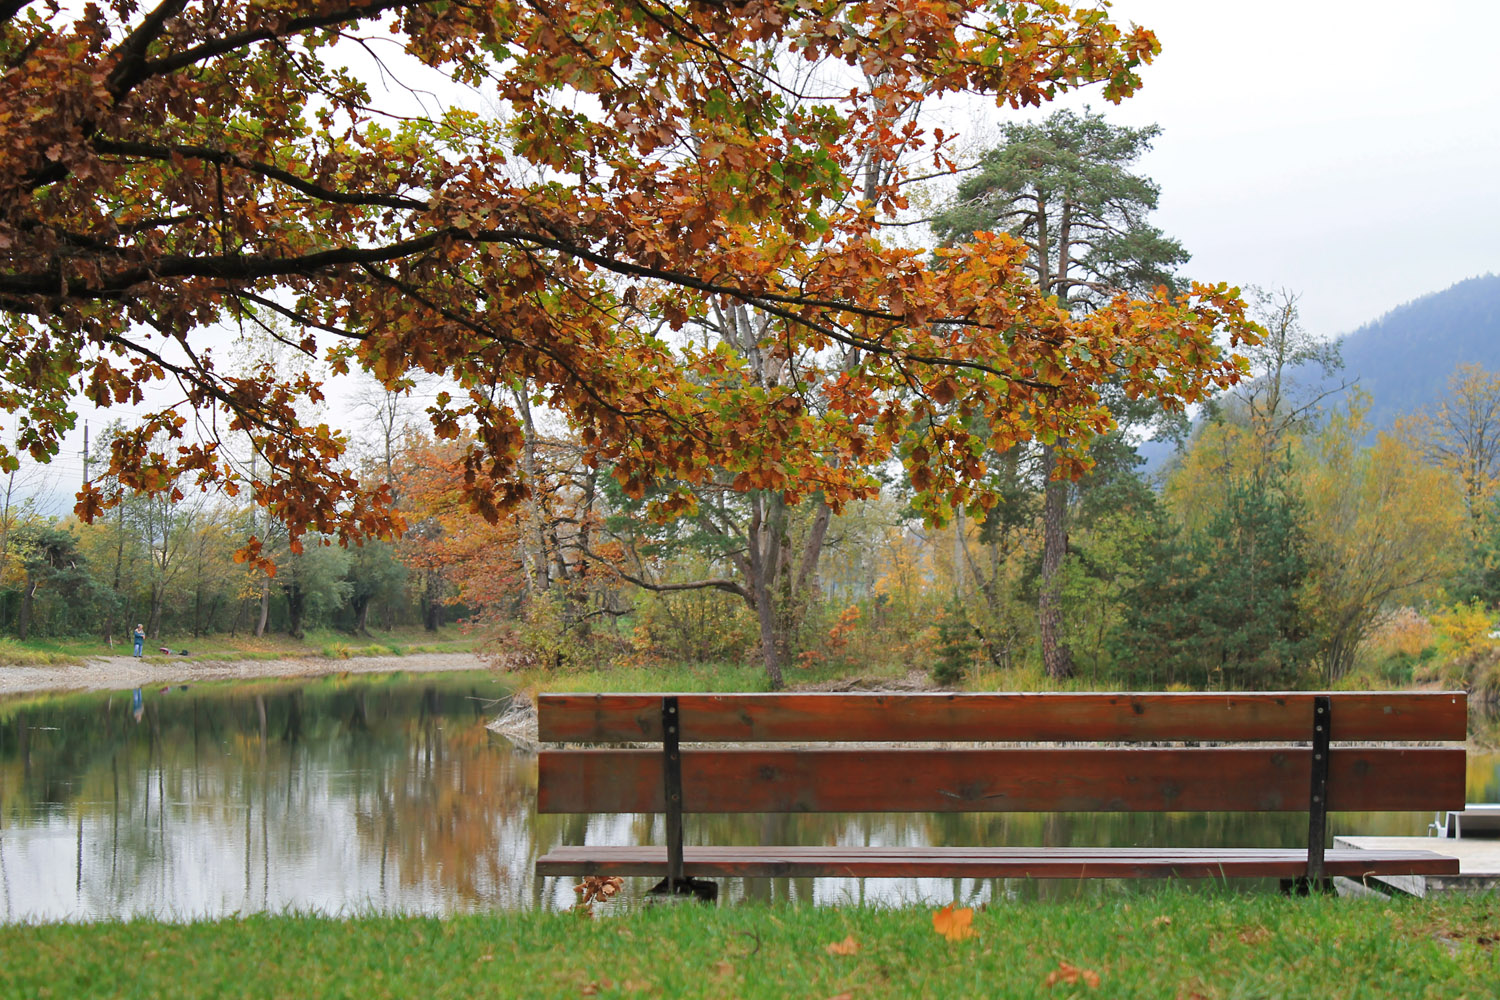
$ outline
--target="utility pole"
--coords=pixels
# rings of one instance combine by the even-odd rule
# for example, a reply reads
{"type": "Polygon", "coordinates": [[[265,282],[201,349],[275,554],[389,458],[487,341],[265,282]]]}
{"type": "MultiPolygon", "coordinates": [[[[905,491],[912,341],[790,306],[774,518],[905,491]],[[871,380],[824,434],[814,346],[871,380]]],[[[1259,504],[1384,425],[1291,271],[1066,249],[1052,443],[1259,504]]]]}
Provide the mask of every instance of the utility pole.
{"type": "Polygon", "coordinates": [[[82,452],[83,480],[83,486],[86,488],[90,479],[89,471],[90,469],[90,460],[89,428],[87,420],[85,421],[84,428],[84,436],[82,452]]]}

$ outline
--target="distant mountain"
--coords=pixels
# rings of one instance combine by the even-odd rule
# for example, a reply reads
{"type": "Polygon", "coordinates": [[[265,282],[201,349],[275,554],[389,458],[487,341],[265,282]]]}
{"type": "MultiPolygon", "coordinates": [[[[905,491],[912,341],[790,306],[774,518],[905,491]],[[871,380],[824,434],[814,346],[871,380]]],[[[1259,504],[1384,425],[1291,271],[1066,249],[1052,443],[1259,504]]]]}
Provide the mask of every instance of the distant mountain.
{"type": "MultiPolygon", "coordinates": [[[[1390,429],[1397,418],[1428,408],[1445,395],[1449,379],[1460,363],[1477,363],[1491,371],[1500,371],[1500,275],[1473,277],[1398,307],[1340,339],[1343,368],[1329,384],[1355,382],[1372,397],[1368,417],[1372,441],[1377,431],[1390,429]]],[[[1142,472],[1150,476],[1161,472],[1175,447],[1169,443],[1149,440],[1137,448],[1145,462],[1142,472]]],[[[1326,408],[1338,405],[1342,394],[1326,398],[1322,405],[1326,408]]],[[[1310,370],[1302,377],[1308,382],[1315,377],[1310,370]]]]}
{"type": "Polygon", "coordinates": [[[1397,418],[1431,406],[1446,393],[1449,378],[1460,363],[1477,363],[1492,371],[1500,371],[1500,275],[1487,275],[1466,280],[1398,307],[1341,339],[1344,380],[1357,379],[1361,388],[1373,397],[1369,421],[1375,430],[1388,429],[1397,418]]]}

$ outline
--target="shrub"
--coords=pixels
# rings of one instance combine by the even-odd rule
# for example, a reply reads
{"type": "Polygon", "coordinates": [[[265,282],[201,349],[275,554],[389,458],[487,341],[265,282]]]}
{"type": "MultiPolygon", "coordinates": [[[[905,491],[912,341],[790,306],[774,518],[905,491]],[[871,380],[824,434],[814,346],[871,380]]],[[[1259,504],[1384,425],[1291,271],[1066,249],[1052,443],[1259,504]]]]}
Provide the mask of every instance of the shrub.
{"type": "Polygon", "coordinates": [[[975,666],[979,648],[979,634],[962,607],[955,600],[940,615],[937,625],[937,654],[932,669],[932,675],[935,682],[943,686],[952,686],[961,682],[975,666]]]}
{"type": "Polygon", "coordinates": [[[634,617],[635,625],[630,643],[634,659],[639,663],[670,662],[685,663],[742,662],[758,642],[756,625],[739,598],[714,589],[644,594],[637,602],[634,617]]]}

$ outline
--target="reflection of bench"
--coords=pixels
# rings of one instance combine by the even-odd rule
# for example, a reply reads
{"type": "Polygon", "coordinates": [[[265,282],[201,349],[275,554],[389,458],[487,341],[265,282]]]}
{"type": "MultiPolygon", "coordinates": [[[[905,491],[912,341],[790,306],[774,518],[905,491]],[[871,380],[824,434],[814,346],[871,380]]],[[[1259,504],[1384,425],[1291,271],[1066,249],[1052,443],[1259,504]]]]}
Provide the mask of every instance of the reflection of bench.
{"type": "Polygon", "coordinates": [[[1272,877],[1297,881],[1384,874],[1454,874],[1459,862],[1428,851],[1325,850],[1327,811],[1427,811],[1462,807],[1465,796],[1465,749],[1391,744],[1466,739],[1466,696],[1462,693],[1209,694],[543,694],[538,700],[539,738],[548,743],[651,743],[653,748],[546,749],[539,757],[539,811],[567,813],[666,813],[666,844],[558,846],[536,862],[538,875],[650,875],[681,891],[691,877],[918,876],[971,877],[1272,877]],[[1296,811],[1309,813],[1308,842],[1296,848],[809,846],[684,845],[684,813],[861,812],[1296,811]],[[1000,747],[938,746],[934,743],[1008,744],[1000,747]]]}

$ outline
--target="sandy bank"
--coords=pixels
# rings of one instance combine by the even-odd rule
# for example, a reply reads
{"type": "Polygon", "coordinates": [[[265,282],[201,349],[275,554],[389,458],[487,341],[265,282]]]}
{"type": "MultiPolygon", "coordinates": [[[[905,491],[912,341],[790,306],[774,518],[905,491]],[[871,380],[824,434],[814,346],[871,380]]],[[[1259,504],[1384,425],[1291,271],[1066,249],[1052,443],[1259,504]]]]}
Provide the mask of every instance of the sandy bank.
{"type": "Polygon", "coordinates": [[[443,672],[487,669],[487,663],[469,652],[355,658],[336,660],[319,657],[288,659],[193,662],[185,659],[152,661],[126,656],[97,658],[75,666],[0,666],[0,695],[48,691],[124,689],[171,683],[200,683],[205,681],[319,676],[342,673],[443,672]]]}

